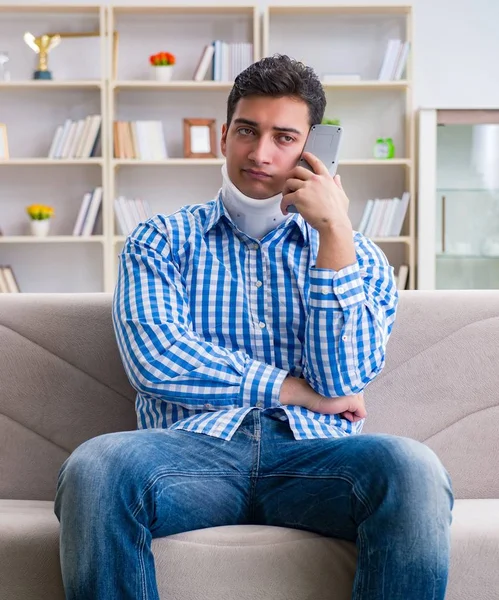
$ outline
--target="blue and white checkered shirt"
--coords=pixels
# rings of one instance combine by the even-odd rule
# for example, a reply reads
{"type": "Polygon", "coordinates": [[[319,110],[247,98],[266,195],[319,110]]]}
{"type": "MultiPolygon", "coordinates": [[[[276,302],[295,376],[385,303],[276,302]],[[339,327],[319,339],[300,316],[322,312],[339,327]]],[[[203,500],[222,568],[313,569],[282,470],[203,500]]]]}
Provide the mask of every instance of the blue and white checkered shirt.
{"type": "Polygon", "coordinates": [[[113,301],[113,320],[120,352],[129,380],[137,392],[136,405],[139,428],[163,428],[182,429],[230,440],[249,410],[264,410],[277,419],[287,420],[296,439],[338,437],[361,432],[363,421],[352,423],[338,415],[322,415],[298,406],[282,406],[279,401],[280,389],[286,375],[303,376],[316,391],[327,398],[360,393],[383,368],[387,341],[395,318],[398,296],[393,271],[381,249],[360,233],[354,232],[357,262],[338,271],[315,268],[319,234],[296,213],[260,240],[250,238],[236,228],[226,211],[220,197],[204,205],[188,205],[170,216],[158,215],[139,225],[127,239],[120,257],[118,281],[113,301]]]}

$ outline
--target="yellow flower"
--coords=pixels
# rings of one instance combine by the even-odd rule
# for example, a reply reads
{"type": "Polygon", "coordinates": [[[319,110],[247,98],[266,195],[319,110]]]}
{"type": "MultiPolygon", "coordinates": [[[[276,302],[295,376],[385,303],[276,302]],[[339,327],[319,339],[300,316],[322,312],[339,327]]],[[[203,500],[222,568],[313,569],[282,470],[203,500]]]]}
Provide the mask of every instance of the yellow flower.
{"type": "Polygon", "coordinates": [[[54,212],[53,208],[49,206],[40,204],[34,204],[27,207],[26,210],[31,219],[36,220],[42,220],[47,219],[53,216],[54,212]]]}

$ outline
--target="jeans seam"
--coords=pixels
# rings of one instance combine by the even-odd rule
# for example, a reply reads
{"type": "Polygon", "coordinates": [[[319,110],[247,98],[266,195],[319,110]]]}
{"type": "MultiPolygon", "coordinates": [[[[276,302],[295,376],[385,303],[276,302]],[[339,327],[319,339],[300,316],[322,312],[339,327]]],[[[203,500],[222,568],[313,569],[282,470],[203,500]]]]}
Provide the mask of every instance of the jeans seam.
{"type": "Polygon", "coordinates": [[[145,529],[142,525],[141,530],[140,538],[137,547],[138,558],[139,570],[142,587],[142,600],[147,600],[147,592],[145,576],[144,551],[145,542],[145,529]]]}
{"type": "Polygon", "coordinates": [[[260,413],[258,412],[254,417],[254,437],[253,448],[257,447],[253,454],[253,463],[250,475],[249,507],[248,514],[250,523],[254,521],[255,511],[255,505],[256,487],[259,476],[259,471],[261,452],[261,428],[260,413]]]}
{"type": "Polygon", "coordinates": [[[339,479],[348,483],[352,487],[352,492],[356,498],[364,507],[367,511],[369,516],[371,516],[374,510],[368,500],[360,490],[356,489],[356,483],[348,476],[340,475],[308,475],[300,473],[284,472],[279,473],[269,474],[260,476],[262,479],[267,478],[284,476],[297,478],[310,479],[339,479]]]}

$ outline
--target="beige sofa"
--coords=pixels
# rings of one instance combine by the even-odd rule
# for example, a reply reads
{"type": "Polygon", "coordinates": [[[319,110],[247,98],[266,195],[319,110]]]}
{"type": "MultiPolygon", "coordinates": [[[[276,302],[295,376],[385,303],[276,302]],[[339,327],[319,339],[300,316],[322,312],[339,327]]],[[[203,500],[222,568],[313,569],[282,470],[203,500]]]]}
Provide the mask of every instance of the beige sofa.
{"type": "MultiPolygon", "coordinates": [[[[0,294],[0,600],[57,600],[63,597],[58,555],[58,525],[52,505],[58,469],[70,452],[86,439],[107,432],[135,428],[134,394],[124,374],[114,339],[111,320],[111,296],[106,294],[70,295],[0,294]]],[[[389,345],[386,368],[366,392],[369,415],[365,432],[385,432],[417,438],[435,450],[452,476],[456,498],[452,536],[452,558],[447,600],[497,600],[499,596],[499,292],[403,292],[398,317],[389,345]]],[[[237,526],[201,530],[153,541],[161,598],[172,600],[348,600],[355,567],[355,545],[288,529],[252,526],[237,526]]]]}

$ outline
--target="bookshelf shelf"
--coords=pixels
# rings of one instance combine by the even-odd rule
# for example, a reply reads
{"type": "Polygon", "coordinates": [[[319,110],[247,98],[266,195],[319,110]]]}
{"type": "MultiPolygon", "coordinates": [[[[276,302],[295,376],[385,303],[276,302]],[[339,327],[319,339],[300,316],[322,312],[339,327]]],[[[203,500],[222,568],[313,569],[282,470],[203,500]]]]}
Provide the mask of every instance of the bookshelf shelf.
{"type": "Polygon", "coordinates": [[[160,91],[177,90],[187,90],[191,91],[202,90],[230,91],[233,82],[213,81],[201,81],[201,82],[186,80],[182,80],[166,82],[162,82],[153,80],[130,80],[126,81],[112,81],[111,88],[117,91],[128,90],[156,90],[160,91]]]}
{"type": "Polygon", "coordinates": [[[411,240],[410,236],[396,236],[392,237],[376,237],[370,239],[376,243],[400,243],[411,244],[411,240]]]}
{"type": "Polygon", "coordinates": [[[200,166],[206,165],[207,166],[221,166],[226,160],[221,158],[203,159],[175,158],[170,158],[172,159],[158,160],[121,159],[114,159],[112,165],[116,167],[132,166],[136,167],[141,166],[170,166],[175,167],[179,166],[183,167],[200,166]]]}
{"type": "Polygon", "coordinates": [[[104,81],[94,80],[68,81],[56,80],[20,80],[18,81],[0,82],[0,90],[24,90],[24,89],[45,91],[52,90],[75,89],[92,89],[99,90],[103,89],[105,84],[104,81]]]}
{"type": "Polygon", "coordinates": [[[304,13],[312,15],[333,15],[337,16],[342,15],[356,15],[360,16],[371,15],[408,15],[412,12],[412,7],[408,5],[376,5],[362,4],[356,5],[340,4],[331,6],[329,5],[310,5],[304,4],[302,5],[273,5],[269,6],[273,13],[277,15],[300,15],[304,13]]]}
{"type": "Polygon", "coordinates": [[[241,15],[252,16],[256,9],[255,5],[244,5],[216,4],[208,5],[201,3],[196,4],[191,4],[183,5],[179,4],[163,5],[132,5],[114,6],[113,11],[115,15],[121,15],[125,14],[130,15],[147,15],[152,16],[160,14],[178,14],[182,15],[186,14],[223,15],[230,13],[236,15],[241,15]]]}
{"type": "Polygon", "coordinates": [[[62,235],[42,237],[38,237],[26,235],[20,236],[0,236],[0,244],[12,244],[37,243],[35,244],[44,243],[105,243],[105,236],[101,235],[83,236],[62,235]]]}
{"type": "Polygon", "coordinates": [[[37,158],[12,158],[8,159],[0,160],[0,167],[20,166],[18,167],[37,166],[91,166],[93,165],[103,167],[104,165],[104,159],[100,158],[80,159],[59,159],[37,158]]]}
{"type": "MultiPolygon", "coordinates": [[[[159,160],[119,159],[113,159],[112,163],[113,167],[134,166],[193,166],[221,166],[225,162],[225,158],[200,159],[172,158],[171,159],[159,160]]],[[[389,159],[385,160],[379,159],[346,159],[339,162],[339,167],[363,167],[368,166],[385,168],[392,166],[399,166],[412,167],[412,159],[389,159]]]]}
{"type": "Polygon", "coordinates": [[[366,80],[362,80],[358,81],[347,81],[323,82],[323,86],[326,90],[333,89],[362,89],[371,90],[375,89],[384,90],[405,90],[410,87],[410,83],[406,80],[390,81],[366,80]]]}

